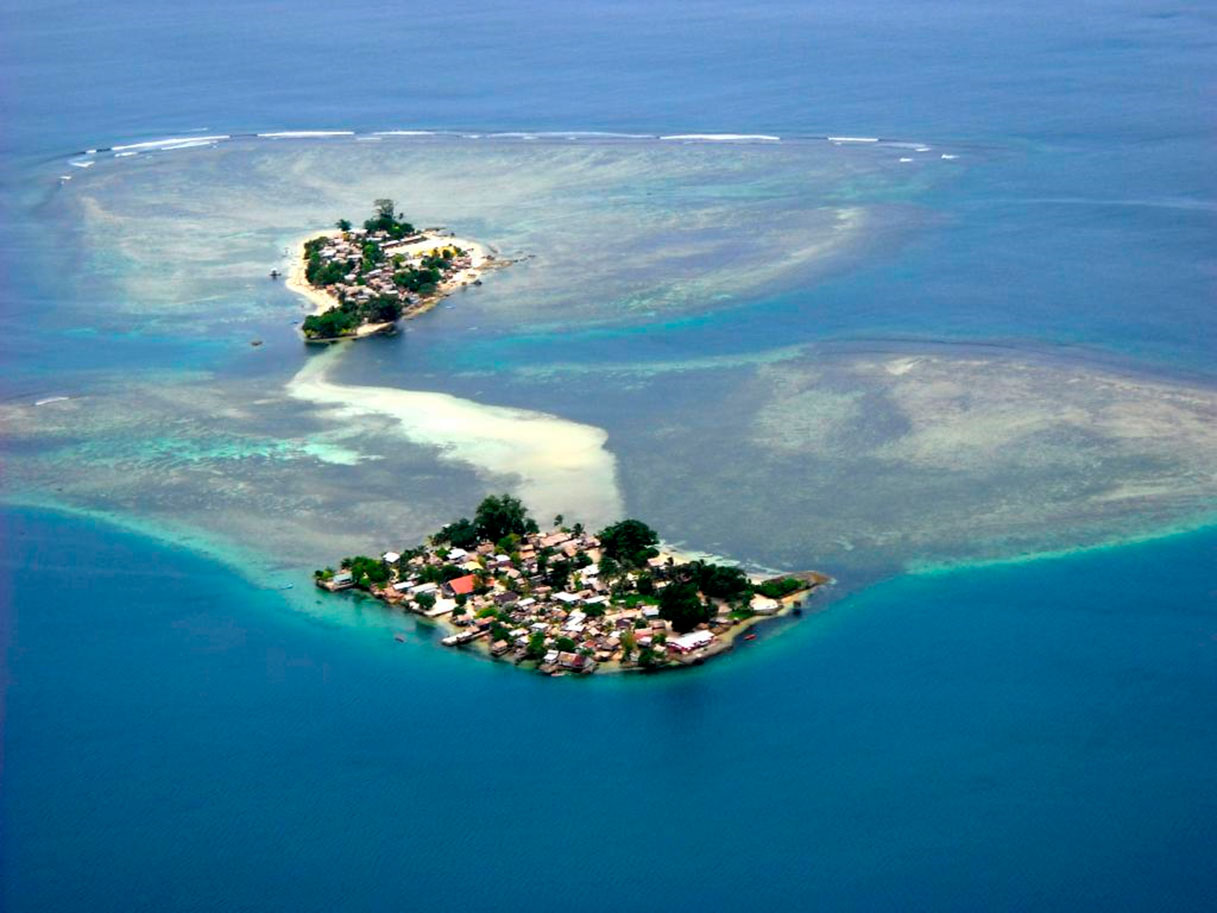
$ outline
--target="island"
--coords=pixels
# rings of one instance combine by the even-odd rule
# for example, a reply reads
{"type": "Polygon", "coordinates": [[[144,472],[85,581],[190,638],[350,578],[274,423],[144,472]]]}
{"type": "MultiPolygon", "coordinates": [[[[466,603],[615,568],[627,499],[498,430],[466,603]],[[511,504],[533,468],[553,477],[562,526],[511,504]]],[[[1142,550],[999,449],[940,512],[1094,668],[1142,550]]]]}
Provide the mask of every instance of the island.
{"type": "Polygon", "coordinates": [[[414,613],[444,628],[443,645],[471,648],[547,675],[590,674],[599,671],[657,671],[690,667],[731,649],[738,638],[753,639],[752,627],[761,621],[800,611],[806,596],[832,579],[815,571],[765,578],[749,576],[735,566],[683,559],[662,547],[656,531],[637,519],[625,519],[593,534],[577,523],[567,526],[558,515],[550,531],[542,531],[519,499],[506,494],[485,497],[472,519],[458,518],[418,546],[376,557],[358,556],[342,559],[340,567],[315,570],[315,584],[329,592],[359,589],[393,607],[414,613]]]}
{"type": "Polygon", "coordinates": [[[481,276],[487,269],[508,265],[479,243],[459,237],[443,228],[416,229],[401,213],[396,213],[393,199],[376,199],[373,214],[359,229],[346,219],[339,219],[332,230],[301,242],[287,278],[287,287],[309,299],[315,311],[304,319],[301,329],[307,342],[325,343],[391,331],[399,319],[419,316],[457,289],[481,285],[481,276]]]}

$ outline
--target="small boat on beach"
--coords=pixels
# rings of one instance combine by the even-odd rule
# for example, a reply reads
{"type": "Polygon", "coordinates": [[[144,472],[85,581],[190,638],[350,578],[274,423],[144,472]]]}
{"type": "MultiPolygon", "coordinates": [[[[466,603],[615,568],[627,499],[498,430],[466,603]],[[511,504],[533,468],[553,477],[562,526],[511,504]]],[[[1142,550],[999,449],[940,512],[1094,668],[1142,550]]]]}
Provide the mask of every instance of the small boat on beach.
{"type": "Polygon", "coordinates": [[[754,633],[747,633],[743,639],[748,641],[755,640],[758,636],[754,633]]]}

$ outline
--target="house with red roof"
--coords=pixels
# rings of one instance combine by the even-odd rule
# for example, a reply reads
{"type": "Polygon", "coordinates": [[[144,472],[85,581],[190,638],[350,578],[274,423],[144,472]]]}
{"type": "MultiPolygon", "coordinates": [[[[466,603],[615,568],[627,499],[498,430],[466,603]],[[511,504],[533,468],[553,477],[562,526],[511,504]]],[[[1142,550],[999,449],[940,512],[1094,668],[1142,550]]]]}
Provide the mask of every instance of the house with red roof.
{"type": "Polygon", "coordinates": [[[470,574],[464,576],[455,578],[444,584],[444,590],[454,597],[460,595],[469,596],[473,591],[476,583],[476,579],[475,575],[470,574]]]}

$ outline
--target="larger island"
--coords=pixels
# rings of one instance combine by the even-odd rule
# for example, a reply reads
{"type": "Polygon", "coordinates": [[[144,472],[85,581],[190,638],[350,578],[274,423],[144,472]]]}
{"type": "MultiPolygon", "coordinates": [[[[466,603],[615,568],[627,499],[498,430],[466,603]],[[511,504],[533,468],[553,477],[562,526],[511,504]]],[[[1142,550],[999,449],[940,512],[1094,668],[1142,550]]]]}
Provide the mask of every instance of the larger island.
{"type": "Polygon", "coordinates": [[[548,532],[542,531],[519,500],[507,494],[484,498],[472,519],[462,518],[444,527],[421,545],[375,558],[360,555],[341,560],[340,568],[319,569],[314,574],[317,585],[331,592],[360,589],[390,605],[421,616],[445,628],[444,646],[473,648],[548,675],[634,670],[655,671],[696,665],[731,648],[738,637],[750,638],[756,622],[801,610],[805,596],[831,579],[815,571],[765,578],[751,577],[733,566],[682,558],[661,549],[657,533],[640,520],[626,519],[593,534],[577,523],[567,527],[559,515],[548,532]]]}
{"type": "Polygon", "coordinates": [[[287,286],[306,297],[314,306],[314,312],[304,319],[301,330],[309,342],[327,342],[391,331],[398,319],[418,316],[456,290],[481,284],[481,274],[488,269],[507,264],[477,242],[461,238],[442,228],[417,229],[396,211],[393,199],[376,199],[373,215],[358,228],[345,218],[337,221],[334,229],[301,242],[288,275],[287,286]]]}

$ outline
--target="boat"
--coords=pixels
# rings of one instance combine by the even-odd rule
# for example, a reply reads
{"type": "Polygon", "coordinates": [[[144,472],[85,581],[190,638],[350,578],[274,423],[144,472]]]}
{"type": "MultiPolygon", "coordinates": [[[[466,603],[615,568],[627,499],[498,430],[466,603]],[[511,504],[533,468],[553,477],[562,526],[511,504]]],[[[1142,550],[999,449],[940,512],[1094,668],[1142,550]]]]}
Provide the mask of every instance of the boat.
{"type": "Polygon", "coordinates": [[[400,643],[406,641],[406,637],[404,633],[399,632],[395,634],[395,640],[400,643]]]}
{"type": "Polygon", "coordinates": [[[754,633],[749,633],[744,636],[744,640],[749,640],[747,641],[755,640],[758,636],[754,633]]]}
{"type": "Polygon", "coordinates": [[[281,276],[280,271],[276,269],[272,269],[269,275],[272,280],[277,279],[281,276]]]}

